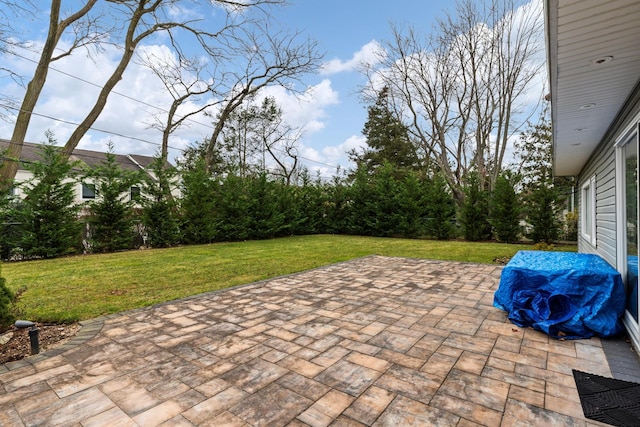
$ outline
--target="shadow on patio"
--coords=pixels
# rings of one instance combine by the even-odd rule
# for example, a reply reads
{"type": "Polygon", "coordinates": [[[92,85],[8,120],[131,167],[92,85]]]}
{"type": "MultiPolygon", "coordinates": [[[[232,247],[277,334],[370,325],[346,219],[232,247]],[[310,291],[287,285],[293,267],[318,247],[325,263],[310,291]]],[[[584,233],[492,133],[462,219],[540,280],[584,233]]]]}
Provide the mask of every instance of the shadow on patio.
{"type": "Polygon", "coordinates": [[[584,418],[572,374],[572,368],[611,377],[610,369],[599,339],[558,342],[537,331],[520,329],[508,321],[505,313],[491,306],[501,271],[501,266],[373,256],[83,323],[80,335],[68,347],[0,367],[0,426],[44,425],[121,426],[190,426],[194,425],[273,426],[379,426],[424,425],[460,426],[603,425],[584,418]]]}

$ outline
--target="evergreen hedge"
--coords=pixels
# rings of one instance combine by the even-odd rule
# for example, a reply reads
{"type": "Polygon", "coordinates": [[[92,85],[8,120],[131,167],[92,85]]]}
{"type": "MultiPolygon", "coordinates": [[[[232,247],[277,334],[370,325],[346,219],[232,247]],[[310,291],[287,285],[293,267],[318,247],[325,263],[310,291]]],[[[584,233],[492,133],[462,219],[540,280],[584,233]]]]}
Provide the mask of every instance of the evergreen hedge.
{"type": "MultiPolygon", "coordinates": [[[[506,242],[515,242],[520,238],[518,197],[511,182],[505,177],[499,178],[492,194],[479,188],[477,175],[468,177],[465,201],[456,214],[456,204],[444,178],[438,175],[427,177],[417,172],[404,170],[400,174],[396,166],[386,163],[372,171],[360,167],[351,177],[335,176],[330,183],[314,180],[304,173],[300,176],[300,185],[287,185],[285,181],[269,179],[265,173],[244,177],[232,172],[214,175],[206,173],[202,163],[183,170],[181,176],[181,198],[168,197],[174,179],[171,174],[176,171],[164,171],[160,164],[154,165],[153,179],[150,175],[142,186],[141,209],[130,209],[144,225],[142,231],[148,238],[146,244],[152,247],[165,247],[180,244],[197,244],[311,234],[350,234],[367,236],[448,239],[458,237],[458,223],[466,240],[490,240],[493,232],[497,239],[506,242]]],[[[555,193],[540,189],[527,198],[528,222],[533,225],[532,238],[537,241],[551,241],[557,238],[557,224],[553,217],[556,204],[555,193]]],[[[95,250],[104,251],[118,250],[117,239],[110,239],[114,244],[101,243],[95,246],[95,250]]],[[[23,237],[11,239],[22,244],[29,228],[23,224],[12,232],[23,237]]],[[[3,240],[3,257],[7,257],[16,247],[3,240]]],[[[13,218],[16,212],[2,208],[2,218],[13,218]]],[[[43,249],[41,257],[68,252],[48,252],[43,249]]],[[[34,192],[30,204],[38,203],[39,194],[34,192]]],[[[115,224],[123,212],[114,210],[117,214],[111,222],[115,224]]]]}

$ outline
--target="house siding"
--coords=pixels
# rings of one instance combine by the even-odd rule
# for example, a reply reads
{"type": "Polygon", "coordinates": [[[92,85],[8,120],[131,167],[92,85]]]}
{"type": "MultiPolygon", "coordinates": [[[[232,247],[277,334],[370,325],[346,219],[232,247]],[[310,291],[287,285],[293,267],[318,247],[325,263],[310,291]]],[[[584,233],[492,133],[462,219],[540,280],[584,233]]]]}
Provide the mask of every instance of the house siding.
{"type": "MultiPolygon", "coordinates": [[[[611,211],[611,206],[615,206],[615,179],[610,179],[611,171],[615,169],[615,156],[612,144],[610,149],[603,149],[591,159],[578,178],[578,188],[582,188],[582,185],[595,175],[595,183],[596,209],[595,213],[596,229],[596,245],[594,246],[579,233],[578,244],[580,252],[599,254],[612,265],[616,266],[616,245],[615,241],[616,231],[616,220],[615,213],[611,211]]],[[[582,207],[582,192],[579,192],[578,206],[582,207]]],[[[582,216],[579,216],[579,230],[582,230],[582,216]]]]}
{"type": "MultiPolygon", "coordinates": [[[[616,241],[617,237],[616,198],[616,171],[615,144],[627,127],[635,121],[640,113],[640,91],[637,85],[628,101],[619,114],[617,119],[607,132],[603,140],[591,156],[589,160],[577,178],[577,185],[578,189],[595,174],[596,178],[596,245],[594,246],[579,233],[578,240],[578,246],[579,252],[599,254],[615,268],[617,267],[617,249],[616,241]]],[[[578,208],[582,209],[582,192],[578,192],[578,208]]],[[[578,229],[582,230],[582,216],[579,215],[578,229]]]]}

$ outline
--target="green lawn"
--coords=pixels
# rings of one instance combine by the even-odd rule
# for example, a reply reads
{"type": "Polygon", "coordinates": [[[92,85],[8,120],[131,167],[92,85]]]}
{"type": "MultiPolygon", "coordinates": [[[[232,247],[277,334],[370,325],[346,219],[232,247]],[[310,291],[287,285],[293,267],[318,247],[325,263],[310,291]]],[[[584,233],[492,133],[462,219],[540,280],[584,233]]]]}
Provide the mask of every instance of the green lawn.
{"type": "MultiPolygon", "coordinates": [[[[167,249],[141,250],[112,254],[79,256],[59,259],[2,264],[2,274],[12,290],[26,289],[19,298],[18,307],[22,318],[46,322],[70,322],[155,304],[191,295],[287,274],[371,254],[488,263],[492,263],[494,258],[512,256],[519,250],[534,248],[528,245],[377,238],[349,236],[316,235],[268,240],[180,247],[167,249]]],[[[575,246],[561,246],[558,250],[575,251],[575,246]]]]}

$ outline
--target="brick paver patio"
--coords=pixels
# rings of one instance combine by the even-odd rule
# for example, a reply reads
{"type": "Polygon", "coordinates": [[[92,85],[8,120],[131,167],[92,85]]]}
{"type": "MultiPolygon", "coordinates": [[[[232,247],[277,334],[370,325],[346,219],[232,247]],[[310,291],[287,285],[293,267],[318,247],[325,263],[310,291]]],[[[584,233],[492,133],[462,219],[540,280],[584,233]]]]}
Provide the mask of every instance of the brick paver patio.
{"type": "Polygon", "coordinates": [[[571,372],[572,368],[607,376],[612,376],[599,340],[558,341],[532,330],[523,330],[508,322],[505,313],[491,306],[501,270],[499,266],[372,256],[296,274],[87,322],[75,342],[62,349],[0,367],[0,426],[308,426],[478,426],[576,426],[603,425],[584,419],[571,372]]]}

